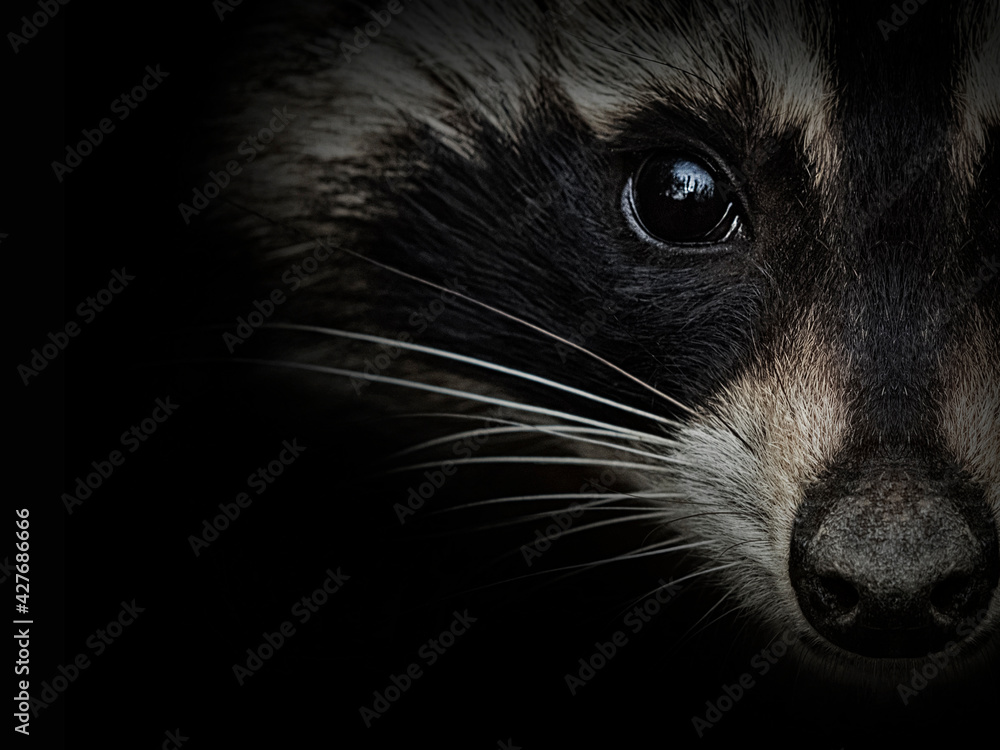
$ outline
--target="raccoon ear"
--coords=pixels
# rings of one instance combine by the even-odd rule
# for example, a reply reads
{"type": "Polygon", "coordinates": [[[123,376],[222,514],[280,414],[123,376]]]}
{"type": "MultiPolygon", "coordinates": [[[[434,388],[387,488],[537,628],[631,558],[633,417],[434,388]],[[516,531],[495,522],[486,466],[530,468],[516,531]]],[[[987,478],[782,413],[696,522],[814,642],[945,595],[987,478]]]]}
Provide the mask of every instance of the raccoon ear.
{"type": "Polygon", "coordinates": [[[623,191],[622,209],[634,231],[644,239],[679,248],[691,247],[704,248],[723,244],[734,238],[745,224],[734,185],[699,157],[680,151],[658,151],[648,156],[630,176],[623,191]]]}

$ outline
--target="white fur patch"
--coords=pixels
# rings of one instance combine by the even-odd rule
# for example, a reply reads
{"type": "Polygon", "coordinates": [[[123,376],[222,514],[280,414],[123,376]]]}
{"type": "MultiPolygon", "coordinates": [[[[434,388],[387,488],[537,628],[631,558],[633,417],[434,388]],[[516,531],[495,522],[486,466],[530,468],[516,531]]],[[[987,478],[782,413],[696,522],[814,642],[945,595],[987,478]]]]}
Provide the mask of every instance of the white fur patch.
{"type": "MultiPolygon", "coordinates": [[[[335,220],[367,212],[368,197],[353,179],[381,168],[386,178],[432,162],[436,156],[416,149],[400,161],[386,155],[386,139],[407,129],[407,121],[428,127],[435,136],[435,147],[476,159],[474,112],[513,139],[543,82],[559,84],[600,136],[632,105],[660,97],[694,111],[711,103],[731,108],[746,125],[747,142],[801,128],[804,149],[817,184],[829,184],[837,163],[837,138],[831,122],[832,83],[821,50],[826,49],[827,23],[790,1],[764,11],[745,1],[696,6],[685,20],[664,4],[641,0],[623,6],[609,1],[568,2],[563,11],[543,13],[535,2],[422,0],[408,3],[377,36],[348,60],[338,53],[340,43],[354,44],[355,30],[325,31],[318,9],[305,2],[304,18],[316,17],[316,35],[303,37],[301,27],[270,29],[267,42],[234,63],[255,86],[230,93],[231,113],[220,122],[234,148],[246,133],[257,131],[270,107],[285,107],[297,118],[234,182],[228,194],[281,220],[322,216],[335,220]],[[757,82],[757,91],[748,94],[745,83],[747,73],[757,82]],[[315,38],[325,39],[326,56],[317,56],[315,38]]],[[[206,166],[217,170],[230,156],[228,152],[206,166]]]]}
{"type": "Polygon", "coordinates": [[[955,175],[966,188],[971,188],[979,171],[978,166],[985,151],[988,130],[1000,126],[1000,7],[994,4],[983,4],[972,9],[963,20],[961,37],[968,42],[967,57],[957,77],[954,104],[958,113],[958,133],[952,149],[951,162],[955,175]]]}
{"type": "Polygon", "coordinates": [[[987,500],[1000,524],[1000,344],[996,331],[978,314],[965,341],[956,346],[941,359],[941,375],[946,395],[939,413],[939,424],[948,448],[961,467],[986,488],[987,500]]]}
{"type": "Polygon", "coordinates": [[[694,113],[708,106],[723,107],[745,123],[748,141],[765,136],[781,137],[791,129],[802,129],[804,149],[817,187],[832,179],[837,163],[837,140],[832,122],[833,83],[822,50],[827,48],[828,20],[811,16],[801,3],[768,3],[765,13],[757,3],[737,2],[695,3],[683,10],[657,2],[589,3],[569,21],[567,32],[560,35],[561,82],[580,111],[598,133],[614,134],[624,110],[655,100],[670,101],[694,113]],[[750,77],[757,83],[755,92],[747,88],[750,77]]]}
{"type": "Polygon", "coordinates": [[[696,537],[713,541],[708,567],[738,563],[721,575],[743,605],[770,619],[775,627],[809,630],[799,611],[787,571],[793,522],[807,487],[835,457],[843,444],[849,421],[849,401],[841,355],[828,348],[812,316],[790,335],[771,363],[759,365],[726,388],[703,417],[683,429],[677,439],[682,446],[673,456],[684,461],[672,486],[698,505],[681,505],[670,515],[684,516],[705,513],[677,522],[696,537]]]}
{"type": "Polygon", "coordinates": [[[219,154],[205,166],[216,170],[230,158],[241,138],[266,124],[265,114],[274,106],[284,107],[296,119],[248,165],[226,194],[281,220],[307,220],[314,233],[337,232],[337,221],[353,215],[370,216],[369,196],[359,189],[355,177],[392,179],[435,161],[436,150],[447,149],[471,159],[475,158],[472,112],[509,134],[523,118],[523,103],[540,79],[536,32],[545,26],[536,4],[518,2],[511,7],[492,0],[459,3],[442,0],[402,1],[404,8],[359,50],[354,29],[330,29],[315,3],[293,1],[283,26],[267,28],[267,40],[230,64],[237,68],[228,78],[253,82],[243,90],[226,92],[230,111],[215,124],[223,130],[219,154]],[[412,125],[430,127],[435,143],[423,143],[404,154],[387,154],[387,138],[405,131],[412,125]],[[294,23],[299,16],[317,22],[312,35],[294,23]],[[357,51],[344,54],[348,44],[357,51]]]}

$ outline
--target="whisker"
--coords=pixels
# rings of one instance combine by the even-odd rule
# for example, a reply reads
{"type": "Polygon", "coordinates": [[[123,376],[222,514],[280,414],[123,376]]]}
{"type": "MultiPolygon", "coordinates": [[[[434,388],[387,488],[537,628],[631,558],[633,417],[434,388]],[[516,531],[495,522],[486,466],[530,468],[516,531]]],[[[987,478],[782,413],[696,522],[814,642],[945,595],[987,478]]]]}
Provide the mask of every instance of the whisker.
{"type": "Polygon", "coordinates": [[[671,587],[676,584],[672,581],[662,585],[659,585],[652,590],[640,595],[632,600],[625,608],[619,611],[617,615],[619,617],[639,602],[655,594],[664,589],[671,587]]]}
{"type": "MultiPolygon", "coordinates": [[[[582,504],[577,507],[585,509],[588,513],[598,511],[611,511],[650,512],[654,510],[661,515],[664,509],[656,509],[655,506],[635,506],[613,505],[604,505],[598,504],[592,505],[582,504]]],[[[542,518],[546,518],[558,515],[565,511],[555,510],[550,510],[546,511],[540,511],[534,514],[542,518]]]]}
{"type": "MultiPolygon", "coordinates": [[[[703,541],[681,545],[680,543],[685,541],[686,537],[681,534],[662,541],[631,550],[625,555],[621,557],[622,560],[642,557],[653,556],[704,545],[708,543],[703,541]],[[679,545],[674,547],[666,548],[670,545],[679,545]]],[[[510,582],[535,575],[559,572],[564,574],[547,583],[553,583],[571,575],[584,572],[583,568],[593,567],[602,564],[603,561],[590,561],[590,562],[539,571],[534,574],[495,582],[489,586],[510,582]]],[[[516,555],[523,554],[523,545],[496,556],[491,563],[495,565],[516,555]]]]}
{"type": "Polygon", "coordinates": [[[729,551],[737,547],[742,546],[748,544],[757,544],[766,543],[765,540],[759,540],[755,539],[753,540],[745,540],[741,542],[735,543],[727,547],[719,552],[718,556],[720,557],[724,555],[729,551]]]}
{"type": "Polygon", "coordinates": [[[681,635],[677,644],[678,647],[688,641],[692,639],[719,620],[727,616],[732,612],[737,610],[739,607],[731,609],[725,611],[717,617],[707,622],[700,628],[697,626],[703,621],[717,608],[723,604],[734,592],[730,590],[724,593],[722,597],[699,618],[685,633],[681,635]]]}
{"type": "MultiPolygon", "coordinates": [[[[383,414],[371,417],[366,422],[375,422],[417,418],[421,419],[432,418],[440,418],[483,421],[525,427],[552,428],[568,431],[588,432],[586,429],[559,424],[551,425],[533,425],[529,423],[506,419],[488,414],[471,414],[452,412],[411,412],[398,414],[383,414]]],[[[607,435],[623,437],[628,435],[630,439],[641,444],[662,444],[673,448],[682,444],[678,441],[658,435],[616,426],[609,423],[603,431],[607,435]]],[[[594,429],[595,433],[599,434],[603,430],[594,429]]]]}
{"type": "Polygon", "coordinates": [[[150,364],[245,364],[259,366],[281,367],[388,384],[499,406],[514,410],[567,420],[604,429],[612,430],[622,435],[634,435],[641,438],[645,433],[557,410],[536,406],[446,387],[433,385],[417,381],[316,364],[279,360],[271,360],[255,358],[190,358],[150,364]]]}
{"type": "MultiPolygon", "coordinates": [[[[622,562],[652,556],[670,553],[675,551],[703,546],[711,542],[705,541],[700,541],[671,548],[638,553],[634,552],[601,560],[549,569],[489,583],[459,592],[463,595],[480,591],[504,584],[555,573],[577,574],[596,567],[616,562],[622,562]]],[[[706,570],[701,570],[673,581],[674,584],[702,575],[706,575],[732,566],[737,563],[731,563],[706,570]]]]}
{"type": "MultiPolygon", "coordinates": [[[[558,580],[581,573],[604,564],[666,554],[702,546],[709,542],[694,542],[690,543],[653,551],[636,554],[630,554],[578,566],[567,566],[567,568],[584,568],[581,570],[572,570],[554,580],[558,580]]],[[[727,564],[710,569],[701,570],[674,580],[670,583],[673,585],[729,567],[734,564],[727,564]]],[[[539,573],[554,572],[567,569],[555,569],[551,571],[539,571],[539,573]]]]}
{"type": "MultiPolygon", "coordinates": [[[[608,562],[617,561],[626,561],[636,559],[659,556],[702,546],[707,543],[703,541],[684,543],[685,537],[679,536],[653,544],[644,546],[620,556],[613,558],[566,566],[549,570],[539,571],[538,575],[549,573],[562,573],[555,578],[545,582],[549,585],[574,575],[578,575],[608,562]]],[[[517,549],[504,555],[499,559],[505,559],[521,551],[517,549]]]]}
{"type": "Polygon", "coordinates": [[[432,347],[380,336],[318,326],[282,323],[270,323],[261,327],[267,328],[315,332],[330,336],[370,342],[409,350],[480,367],[534,382],[583,398],[673,427],[678,427],[678,422],[588,392],[577,388],[519,370],[480,359],[432,347]]]}
{"type": "Polygon", "coordinates": [[[620,493],[600,493],[584,492],[582,493],[562,493],[510,496],[474,502],[433,511],[436,514],[445,513],[457,510],[476,508],[496,504],[502,504],[518,502],[527,502],[543,500],[571,500],[583,497],[598,500],[623,499],[643,499],[647,497],[651,499],[681,497],[679,493],[652,493],[648,494],[620,493]]]}
{"type": "MultiPolygon", "coordinates": [[[[622,518],[605,519],[581,526],[574,526],[560,532],[560,538],[576,532],[587,531],[626,522],[649,520],[663,517],[663,510],[651,513],[647,512],[641,515],[637,513],[628,515],[622,518]]],[[[560,511],[552,511],[550,512],[542,512],[468,528],[467,531],[488,531],[509,526],[548,519],[560,511]]],[[[604,510],[622,510],[616,507],[609,507],[604,510]]],[[[638,508],[637,511],[649,511],[649,508],[638,508]]]]}
{"type": "MultiPolygon", "coordinates": [[[[564,531],[560,534],[560,538],[574,534],[614,525],[621,523],[658,519],[662,519],[664,514],[663,509],[652,513],[636,514],[632,514],[622,518],[615,518],[602,520],[579,526],[573,526],[564,531]]],[[[649,511],[648,507],[640,510],[649,511]]]]}
{"type": "MultiPolygon", "coordinates": [[[[399,276],[451,295],[511,320],[548,338],[578,351],[618,373],[667,402],[693,416],[698,416],[696,411],[660,391],[651,385],[584,347],[513,314],[459,292],[409,273],[350,249],[334,245],[334,249],[339,250],[350,256],[399,276]]],[[[315,242],[322,242],[296,227],[273,220],[260,212],[235,202],[224,196],[223,200],[237,208],[257,216],[270,223],[292,231],[315,242]]]]}
{"type": "MultiPolygon", "coordinates": [[[[585,443],[609,448],[613,450],[629,453],[663,462],[669,462],[668,457],[664,455],[605,441],[565,434],[558,430],[545,429],[541,426],[529,426],[516,428],[493,428],[492,430],[476,431],[481,433],[494,431],[503,432],[539,432],[546,435],[565,438],[572,441],[585,443]]],[[[443,442],[451,441],[453,437],[446,437],[443,442]]],[[[411,452],[404,449],[404,453],[411,452]]],[[[608,431],[602,431],[605,435],[608,431]]]]}
{"type": "Polygon", "coordinates": [[[690,515],[670,518],[669,521],[665,522],[664,526],[681,521],[709,516],[724,515],[743,515],[742,511],[733,510],[729,511],[708,511],[690,515]]]}
{"type": "MultiPolygon", "coordinates": [[[[673,472],[673,468],[650,465],[646,463],[614,460],[598,458],[554,456],[537,456],[494,456],[448,459],[410,464],[400,467],[393,467],[383,471],[387,474],[393,474],[408,471],[438,467],[445,463],[450,463],[454,465],[524,464],[547,465],[579,465],[606,466],[627,469],[640,469],[655,472],[673,472]]],[[[670,458],[667,463],[681,463],[670,458]]]]}
{"type": "Polygon", "coordinates": [[[585,427],[576,427],[556,424],[550,425],[511,424],[513,426],[488,428],[464,431],[433,439],[405,448],[386,457],[388,459],[393,459],[435,446],[482,436],[487,437],[495,435],[540,432],[544,434],[616,448],[623,450],[629,450],[624,446],[576,437],[575,434],[595,434],[613,437],[620,437],[619,433],[607,430],[585,427]]]}

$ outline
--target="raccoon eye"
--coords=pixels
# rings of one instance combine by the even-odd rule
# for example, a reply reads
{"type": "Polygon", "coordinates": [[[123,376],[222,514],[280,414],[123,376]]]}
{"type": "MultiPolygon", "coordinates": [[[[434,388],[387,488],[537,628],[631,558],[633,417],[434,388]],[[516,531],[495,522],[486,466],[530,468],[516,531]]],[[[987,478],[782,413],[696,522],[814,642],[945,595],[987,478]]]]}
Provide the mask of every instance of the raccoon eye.
{"type": "Polygon", "coordinates": [[[651,238],[675,245],[708,244],[719,243],[729,238],[737,230],[739,217],[734,203],[729,197],[732,188],[718,177],[710,168],[698,159],[679,153],[659,153],[648,158],[630,178],[623,196],[623,204],[640,230],[651,238]]]}

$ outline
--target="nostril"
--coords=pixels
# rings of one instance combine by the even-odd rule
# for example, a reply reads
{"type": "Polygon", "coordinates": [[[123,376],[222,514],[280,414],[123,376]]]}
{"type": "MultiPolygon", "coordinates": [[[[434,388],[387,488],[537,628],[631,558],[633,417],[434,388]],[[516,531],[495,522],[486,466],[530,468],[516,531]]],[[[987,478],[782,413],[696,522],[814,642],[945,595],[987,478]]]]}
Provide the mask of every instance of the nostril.
{"type": "Polygon", "coordinates": [[[860,594],[855,586],[839,575],[818,576],[817,583],[818,591],[825,605],[830,608],[835,616],[842,616],[851,612],[856,608],[860,600],[860,594]]]}
{"type": "Polygon", "coordinates": [[[962,633],[962,623],[991,604],[1000,578],[1000,548],[997,525],[982,488],[970,482],[957,467],[929,456],[924,464],[904,459],[869,464],[867,458],[851,458],[828,470],[825,476],[806,490],[791,531],[787,573],[801,613],[821,637],[846,651],[876,658],[915,658],[940,650],[950,641],[964,642],[971,633],[962,633]]]}
{"type": "Polygon", "coordinates": [[[964,612],[974,592],[975,584],[973,576],[964,572],[954,572],[933,587],[930,597],[931,604],[937,611],[943,614],[952,614],[964,612]]]}

